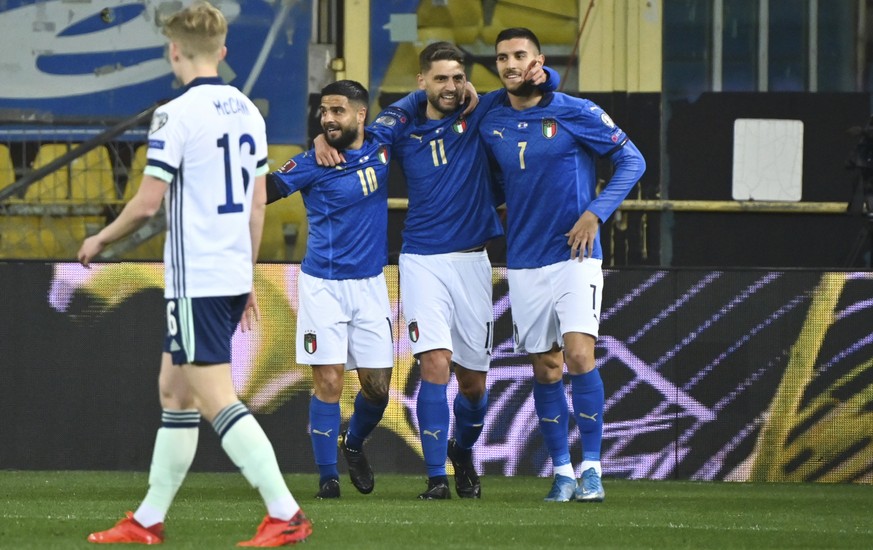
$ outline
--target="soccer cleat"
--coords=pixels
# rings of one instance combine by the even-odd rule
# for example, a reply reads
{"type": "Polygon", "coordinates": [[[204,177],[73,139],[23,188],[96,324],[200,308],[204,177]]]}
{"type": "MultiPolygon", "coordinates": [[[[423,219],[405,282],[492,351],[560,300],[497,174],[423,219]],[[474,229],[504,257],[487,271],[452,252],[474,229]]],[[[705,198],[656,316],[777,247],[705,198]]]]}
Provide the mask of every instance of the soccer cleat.
{"type": "Polygon", "coordinates": [[[363,494],[368,494],[372,492],[374,488],[374,475],[367,459],[362,450],[354,450],[347,448],[346,443],[347,431],[343,431],[340,436],[339,441],[339,445],[347,462],[350,478],[352,483],[359,492],[363,494]]]}
{"type": "Polygon", "coordinates": [[[238,542],[237,546],[246,547],[274,547],[303,542],[312,532],[312,523],[305,515],[301,509],[288,521],[266,516],[259,526],[254,537],[247,541],[238,542]]]}
{"type": "Polygon", "coordinates": [[[340,497],[340,487],[339,480],[335,478],[331,478],[324,482],[315,496],[318,499],[332,499],[340,497]]]}
{"type": "Polygon", "coordinates": [[[433,477],[428,479],[428,489],[417,497],[422,500],[439,500],[450,499],[451,495],[446,477],[433,477]]]}
{"type": "Polygon", "coordinates": [[[481,497],[481,488],[479,476],[475,470],[472,460],[472,452],[468,450],[464,450],[459,448],[455,439],[451,438],[448,443],[448,447],[447,454],[452,463],[454,470],[455,486],[457,494],[460,498],[473,498],[477,499],[481,497]]]}
{"type": "Polygon", "coordinates": [[[600,475],[597,474],[596,470],[592,467],[583,472],[580,482],[575,491],[575,499],[580,502],[602,502],[605,497],[605,492],[603,488],[600,475]]]}
{"type": "Polygon", "coordinates": [[[567,502],[573,500],[576,487],[576,480],[573,478],[557,474],[554,478],[553,484],[551,489],[544,501],[549,502],[567,502]]]}
{"type": "Polygon", "coordinates": [[[128,511],[123,519],[119,520],[113,527],[108,530],[92,533],[88,536],[87,540],[92,543],[101,544],[124,543],[136,543],[150,545],[163,543],[164,535],[163,523],[159,523],[148,528],[144,527],[135,520],[132,512],[128,511]]]}

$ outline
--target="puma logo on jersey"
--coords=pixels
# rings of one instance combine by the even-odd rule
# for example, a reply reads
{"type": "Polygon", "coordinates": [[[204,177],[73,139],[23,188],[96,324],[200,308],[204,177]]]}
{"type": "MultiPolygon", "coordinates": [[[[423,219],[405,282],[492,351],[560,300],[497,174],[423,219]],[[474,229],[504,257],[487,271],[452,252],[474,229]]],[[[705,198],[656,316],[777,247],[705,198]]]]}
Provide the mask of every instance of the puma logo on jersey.
{"type": "Polygon", "coordinates": [[[424,136],[423,135],[411,134],[408,136],[411,138],[417,139],[420,142],[422,142],[424,136]]]}
{"type": "Polygon", "coordinates": [[[326,437],[330,437],[330,433],[332,432],[332,429],[330,429],[325,432],[320,431],[316,428],[312,428],[312,434],[317,435],[322,435],[326,437]]]}
{"type": "Polygon", "coordinates": [[[551,418],[545,417],[540,419],[541,422],[554,423],[559,423],[560,415],[557,416],[553,418],[551,418]]]}
{"type": "Polygon", "coordinates": [[[504,137],[502,133],[504,129],[498,130],[494,129],[493,131],[492,129],[492,135],[496,135],[503,139],[504,137]]]}
{"type": "Polygon", "coordinates": [[[483,427],[484,425],[483,423],[479,423],[477,424],[472,424],[471,427],[476,428],[483,427]]]}
{"type": "Polygon", "coordinates": [[[587,420],[596,421],[596,416],[597,418],[598,413],[594,413],[593,415],[588,415],[584,413],[581,412],[577,414],[580,417],[587,420]]]}
{"type": "Polygon", "coordinates": [[[423,430],[422,435],[424,436],[428,435],[433,437],[436,440],[440,439],[439,438],[438,434],[443,430],[437,430],[433,432],[432,432],[428,430],[423,430]]]}

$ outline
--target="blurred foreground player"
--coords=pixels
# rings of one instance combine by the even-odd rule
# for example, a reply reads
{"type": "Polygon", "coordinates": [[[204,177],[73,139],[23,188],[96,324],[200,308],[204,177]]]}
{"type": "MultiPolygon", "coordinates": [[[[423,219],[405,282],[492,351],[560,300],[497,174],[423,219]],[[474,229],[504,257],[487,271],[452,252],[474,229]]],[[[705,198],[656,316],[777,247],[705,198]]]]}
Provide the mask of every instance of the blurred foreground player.
{"type": "Polygon", "coordinates": [[[164,198],[168,223],[164,262],[167,330],[159,378],[162,424],[157,434],[150,472],[148,493],[138,509],[107,530],[90,534],[89,543],[163,543],[165,516],[195,456],[201,416],[212,424],[226,453],[260,494],[268,510],[254,537],[239,546],[272,547],[304,541],[313,528],[285,484],[271,444],[257,421],[237,396],[231,379],[230,343],[237,324],[247,331],[258,316],[253,286],[253,269],[261,237],[266,201],[267,146],[264,120],[251,101],[235,88],[224,84],[218,76],[217,67],[226,54],[227,23],[220,11],[203,1],[170,16],[162,25],[169,42],[168,57],[175,75],[186,87],[182,95],[155,111],[149,134],[148,162],[138,192],[115,220],[96,235],[85,240],[77,256],[85,267],[109,244],[135,231],[157,212],[164,198]]]}

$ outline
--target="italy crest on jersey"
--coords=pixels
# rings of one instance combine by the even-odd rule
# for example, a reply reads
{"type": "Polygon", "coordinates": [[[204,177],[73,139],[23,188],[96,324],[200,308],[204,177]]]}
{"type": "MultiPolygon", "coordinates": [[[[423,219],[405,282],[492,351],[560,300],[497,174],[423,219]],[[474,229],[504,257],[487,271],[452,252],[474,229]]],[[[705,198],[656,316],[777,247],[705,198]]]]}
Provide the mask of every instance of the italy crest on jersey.
{"type": "Polygon", "coordinates": [[[453,131],[458,134],[463,134],[467,128],[467,123],[465,118],[459,118],[452,126],[453,131]]]}
{"type": "Polygon", "coordinates": [[[389,156],[387,147],[385,146],[381,146],[378,152],[378,157],[380,161],[383,164],[387,164],[389,160],[389,156]]]}
{"type": "Polygon", "coordinates": [[[408,329],[409,337],[412,342],[417,342],[419,338],[419,330],[418,326],[417,321],[413,320],[408,325],[408,329]]]}
{"type": "Polygon", "coordinates": [[[303,342],[305,351],[310,354],[314,354],[317,349],[317,340],[316,333],[311,331],[305,333],[303,342]]]}
{"type": "Polygon", "coordinates": [[[544,136],[548,139],[552,139],[556,135],[558,128],[557,122],[553,119],[542,119],[542,132],[544,136]]]}

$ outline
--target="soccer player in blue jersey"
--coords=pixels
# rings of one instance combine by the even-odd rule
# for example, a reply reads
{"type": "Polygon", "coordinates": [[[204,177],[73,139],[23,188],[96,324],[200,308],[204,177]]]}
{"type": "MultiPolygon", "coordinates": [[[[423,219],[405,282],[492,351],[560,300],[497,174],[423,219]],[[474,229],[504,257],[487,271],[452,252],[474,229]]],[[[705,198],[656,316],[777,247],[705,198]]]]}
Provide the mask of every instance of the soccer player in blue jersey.
{"type": "MultiPolygon", "coordinates": [[[[398,160],[405,176],[409,200],[399,264],[402,307],[413,351],[420,365],[422,382],[417,397],[416,412],[428,479],[427,490],[418,497],[427,500],[450,498],[446,468],[447,455],[455,468],[455,489],[460,498],[481,498],[481,482],[472,462],[472,449],[483,429],[487,403],[486,376],[490,363],[493,328],[493,315],[491,265],[485,247],[488,241],[502,235],[502,228],[495,210],[489,168],[476,128],[495,97],[486,93],[475,110],[465,115],[461,110],[466,86],[463,52],[450,42],[431,43],[420,54],[419,90],[382,111],[368,130],[392,144],[393,157],[398,160]],[[453,404],[455,419],[453,438],[448,439],[450,419],[447,388],[453,366],[459,389],[453,404]]],[[[559,79],[556,73],[535,63],[525,69],[525,78],[554,91],[559,79]]]]}
{"type": "Polygon", "coordinates": [[[333,168],[317,166],[312,150],[296,156],[268,177],[268,203],[301,191],[309,225],[309,236],[298,282],[299,306],[297,324],[296,355],[298,364],[311,364],[314,384],[310,405],[310,437],[320,476],[317,498],[339,498],[340,492],[337,458],[338,437],[348,464],[352,483],[361,493],[368,494],[375,488],[373,473],[361,446],[381,419],[388,403],[393,357],[391,314],[383,268],[387,263],[387,187],[389,152],[387,146],[363,130],[367,115],[368,93],[361,84],[347,79],[328,84],[321,92],[321,125],[328,143],[345,154],[345,162],[333,168]],[[345,370],[356,370],[361,385],[347,431],[340,436],[341,413],[340,404],[345,370]]]}
{"type": "Polygon", "coordinates": [[[595,342],[598,335],[603,281],[599,227],[616,209],[645,171],[645,161],[637,148],[601,108],[590,101],[558,93],[544,93],[523,80],[523,70],[533,60],[544,61],[538,39],[528,28],[512,28],[501,31],[496,40],[496,65],[507,95],[486,114],[479,128],[485,146],[499,169],[507,206],[507,263],[516,351],[529,353],[534,373],[534,399],[541,432],[553,461],[555,477],[546,501],[601,502],[604,498],[600,457],[603,423],[604,391],[599,371],[595,368],[595,342]],[[571,383],[572,406],[582,442],[582,478],[577,484],[570,458],[568,438],[568,407],[563,380],[563,368],[566,363],[571,383]],[[595,165],[598,158],[610,159],[615,170],[599,196],[596,192],[595,165]]]}
{"type": "Polygon", "coordinates": [[[163,22],[163,32],[169,38],[168,59],[177,78],[186,86],[183,94],[155,111],[149,133],[148,163],[139,189],[114,222],[83,242],[77,256],[85,267],[104,247],[141,227],[165,202],[168,227],[164,262],[167,329],[159,377],[162,424],[157,434],[150,472],[148,493],[138,509],[107,530],[90,534],[88,542],[158,544],[164,540],[164,518],[195,456],[201,416],[213,424],[225,451],[250,483],[259,490],[268,511],[255,536],[239,546],[272,547],[306,540],[313,527],[285,485],[272,445],[254,417],[236,395],[231,376],[231,339],[238,323],[245,332],[258,316],[253,286],[253,268],[261,238],[266,200],[267,144],[264,120],[253,103],[238,90],[223,83],[218,76],[218,64],[226,55],[227,22],[221,12],[206,2],[199,2],[171,16],[163,22]]]}

